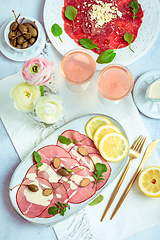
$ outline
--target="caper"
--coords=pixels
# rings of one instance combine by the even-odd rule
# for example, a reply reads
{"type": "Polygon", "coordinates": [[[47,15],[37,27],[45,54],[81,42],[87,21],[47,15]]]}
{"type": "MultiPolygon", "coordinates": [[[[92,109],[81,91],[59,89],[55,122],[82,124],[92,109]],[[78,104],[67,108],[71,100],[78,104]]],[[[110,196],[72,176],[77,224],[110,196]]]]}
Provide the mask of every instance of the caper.
{"type": "Polygon", "coordinates": [[[31,34],[27,32],[28,33],[23,34],[23,35],[27,40],[30,39],[31,39],[31,34]]]}
{"type": "Polygon", "coordinates": [[[90,183],[90,179],[89,178],[85,178],[80,182],[80,186],[83,187],[87,187],[90,183]]]}
{"type": "Polygon", "coordinates": [[[19,36],[17,40],[18,45],[19,45],[23,44],[24,40],[24,37],[23,36],[19,36]]]}
{"type": "Polygon", "coordinates": [[[22,45],[22,49],[24,49],[28,47],[28,41],[25,41],[22,45]]]}
{"type": "Polygon", "coordinates": [[[11,45],[14,47],[18,46],[17,45],[17,43],[16,38],[12,39],[11,40],[11,45]]]}
{"type": "Polygon", "coordinates": [[[29,41],[32,46],[35,42],[36,40],[36,39],[32,37],[29,41]]]}
{"type": "Polygon", "coordinates": [[[66,169],[62,168],[58,170],[58,174],[62,176],[68,176],[70,174],[66,169]]]}
{"type": "Polygon", "coordinates": [[[16,30],[19,24],[17,23],[19,22],[13,22],[10,26],[10,30],[16,30]]]}
{"type": "Polygon", "coordinates": [[[48,196],[52,194],[53,193],[53,189],[49,188],[47,188],[43,190],[43,194],[44,196],[48,196]]]}
{"type": "Polygon", "coordinates": [[[58,169],[60,167],[61,161],[59,157],[55,157],[53,160],[53,164],[54,168],[58,169]]]}
{"type": "Polygon", "coordinates": [[[29,29],[31,26],[32,28],[32,25],[28,23],[23,23],[23,25],[24,25],[29,29]]]}
{"type": "Polygon", "coordinates": [[[16,36],[16,31],[10,31],[8,35],[9,39],[10,39],[16,36]]]}
{"type": "Polygon", "coordinates": [[[21,24],[19,24],[19,30],[23,33],[27,32],[27,27],[25,25],[21,24]]]}
{"type": "Polygon", "coordinates": [[[38,33],[36,29],[32,27],[32,29],[30,26],[29,31],[30,34],[31,32],[32,37],[37,37],[38,33]]]}
{"type": "Polygon", "coordinates": [[[40,189],[34,184],[29,184],[28,187],[29,190],[33,192],[36,192],[40,189]]]}

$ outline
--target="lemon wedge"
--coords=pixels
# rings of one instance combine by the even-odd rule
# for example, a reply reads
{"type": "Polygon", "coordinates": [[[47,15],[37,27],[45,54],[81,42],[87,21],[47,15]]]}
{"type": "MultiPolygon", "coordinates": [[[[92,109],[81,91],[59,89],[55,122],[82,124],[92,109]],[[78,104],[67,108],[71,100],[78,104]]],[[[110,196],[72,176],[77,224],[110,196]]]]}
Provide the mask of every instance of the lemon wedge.
{"type": "Polygon", "coordinates": [[[96,131],[93,137],[93,140],[96,147],[99,148],[99,143],[103,136],[104,137],[106,134],[116,132],[118,133],[121,133],[119,129],[115,126],[111,125],[103,125],[99,127],[96,131]]]}
{"type": "Polygon", "coordinates": [[[107,118],[102,116],[96,116],[92,118],[87,122],[87,123],[85,127],[85,130],[88,137],[93,140],[93,135],[94,137],[95,132],[100,126],[109,124],[110,125],[111,125],[111,121],[107,118]]]}
{"type": "Polygon", "coordinates": [[[99,150],[103,158],[108,161],[113,162],[117,162],[121,160],[127,155],[129,147],[128,141],[122,134],[118,133],[111,133],[107,134],[103,137],[102,138],[99,143],[99,150]]]}
{"type": "Polygon", "coordinates": [[[150,197],[160,197],[160,167],[156,166],[151,166],[142,171],[139,177],[138,182],[139,187],[144,194],[150,197]]]}

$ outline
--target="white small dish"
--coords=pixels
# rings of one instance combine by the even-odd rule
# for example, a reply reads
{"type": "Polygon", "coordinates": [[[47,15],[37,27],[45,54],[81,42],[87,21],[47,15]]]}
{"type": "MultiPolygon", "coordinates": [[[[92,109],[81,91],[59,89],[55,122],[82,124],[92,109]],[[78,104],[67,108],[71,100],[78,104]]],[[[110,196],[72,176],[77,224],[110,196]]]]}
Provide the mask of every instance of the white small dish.
{"type": "Polygon", "coordinates": [[[4,32],[7,26],[10,22],[15,20],[16,19],[13,18],[9,19],[1,26],[0,31],[0,40],[1,38],[0,45],[0,51],[8,58],[15,61],[26,61],[34,57],[38,56],[43,49],[45,45],[46,41],[46,35],[44,30],[41,24],[36,20],[35,20],[40,33],[40,37],[36,40],[39,40],[31,47],[27,49],[22,50],[21,48],[22,52],[15,51],[15,49],[12,49],[6,42],[4,36],[4,32]],[[24,50],[26,50],[26,51],[22,51],[24,50]]]}
{"type": "Polygon", "coordinates": [[[133,91],[133,95],[135,103],[138,109],[145,115],[151,118],[158,119],[160,119],[160,101],[154,101],[146,97],[146,93],[148,88],[152,82],[159,78],[160,78],[160,70],[154,70],[156,71],[151,71],[144,74],[138,78],[135,84],[133,91]]]}
{"type": "Polygon", "coordinates": [[[24,23],[28,23],[32,25],[35,23],[34,28],[36,28],[36,29],[38,33],[38,35],[36,40],[34,44],[29,46],[29,47],[24,49],[20,48],[13,47],[11,44],[8,36],[10,31],[10,27],[13,22],[15,22],[15,19],[13,19],[9,22],[5,28],[4,33],[4,38],[8,46],[14,50],[15,51],[22,54],[25,52],[26,54],[26,52],[30,52],[34,51],[34,49],[38,47],[40,43],[41,32],[40,23],[35,19],[31,17],[26,17],[25,16],[21,17],[21,18],[17,20],[19,24],[23,20],[22,24],[24,23]]]}

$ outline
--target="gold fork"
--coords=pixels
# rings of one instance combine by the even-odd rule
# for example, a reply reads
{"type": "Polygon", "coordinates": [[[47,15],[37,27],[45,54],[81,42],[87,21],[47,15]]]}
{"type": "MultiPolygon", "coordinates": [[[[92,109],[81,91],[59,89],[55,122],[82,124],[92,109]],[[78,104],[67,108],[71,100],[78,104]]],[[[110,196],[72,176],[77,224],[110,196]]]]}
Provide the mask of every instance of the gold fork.
{"type": "Polygon", "coordinates": [[[101,221],[102,222],[112,203],[122,183],[131,164],[132,160],[138,158],[142,150],[144,143],[146,139],[147,138],[141,135],[138,138],[133,144],[130,149],[129,154],[129,161],[124,170],[122,175],[113,192],[108,203],[102,216],[101,221]]]}

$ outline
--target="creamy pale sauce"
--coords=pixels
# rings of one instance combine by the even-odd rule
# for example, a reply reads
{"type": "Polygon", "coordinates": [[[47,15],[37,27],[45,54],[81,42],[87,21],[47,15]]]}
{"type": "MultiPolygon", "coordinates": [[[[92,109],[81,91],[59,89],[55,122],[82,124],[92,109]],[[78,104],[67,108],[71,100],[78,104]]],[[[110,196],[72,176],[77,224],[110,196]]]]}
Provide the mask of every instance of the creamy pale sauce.
{"type": "Polygon", "coordinates": [[[73,192],[69,197],[69,199],[74,196],[77,192],[77,190],[73,192]]]}
{"type": "Polygon", "coordinates": [[[78,153],[78,146],[75,146],[75,147],[71,149],[71,153],[76,157],[78,161],[82,158],[82,155],[78,153]]]}
{"type": "Polygon", "coordinates": [[[40,168],[39,166],[39,170],[41,171],[43,171],[47,172],[48,176],[49,174],[49,180],[48,178],[49,182],[58,182],[58,180],[62,177],[55,172],[54,171],[48,164],[44,163],[43,164],[40,168]]]}
{"type": "Polygon", "coordinates": [[[70,145],[64,144],[62,144],[62,147],[65,149],[67,149],[74,146],[74,144],[72,143],[68,144],[70,145]]]}
{"type": "Polygon", "coordinates": [[[89,161],[89,163],[84,157],[82,158],[81,159],[86,166],[93,172],[95,170],[94,167],[93,163],[94,162],[94,164],[98,163],[102,163],[101,159],[99,157],[95,156],[94,157],[93,155],[92,160],[89,161]],[[91,161],[94,160],[93,161],[93,162],[91,161]]]}
{"type": "MultiPolygon", "coordinates": [[[[34,184],[40,189],[36,192],[34,192],[30,191],[28,187],[25,188],[24,192],[25,198],[26,196],[27,201],[32,203],[44,206],[48,206],[50,204],[50,200],[52,200],[53,196],[53,194],[49,195],[50,196],[45,196],[41,193],[44,191],[40,188],[39,183],[36,179],[35,180],[36,174],[34,173],[28,173],[26,177],[30,180],[34,181],[33,182],[29,184],[34,184]]],[[[44,186],[42,187],[48,188],[48,186],[44,184],[40,184],[44,186]]]]}
{"type": "Polygon", "coordinates": [[[59,200],[62,196],[60,194],[56,194],[56,196],[59,200]]]}

